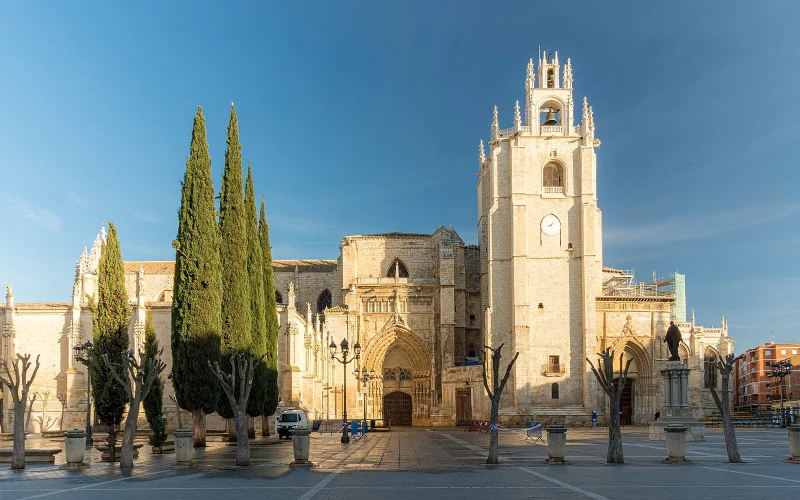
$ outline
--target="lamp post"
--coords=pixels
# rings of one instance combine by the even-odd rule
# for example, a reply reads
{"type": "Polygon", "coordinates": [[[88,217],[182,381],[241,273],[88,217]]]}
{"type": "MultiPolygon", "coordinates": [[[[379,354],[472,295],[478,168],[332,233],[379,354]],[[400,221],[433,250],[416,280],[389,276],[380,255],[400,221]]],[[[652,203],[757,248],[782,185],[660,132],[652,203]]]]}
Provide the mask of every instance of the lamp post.
{"type": "Polygon", "coordinates": [[[91,418],[91,373],[88,361],[89,355],[93,347],[92,341],[88,341],[84,344],[79,344],[74,347],[75,355],[75,359],[85,365],[87,369],[87,401],[86,424],[86,445],[93,445],[91,418]]]}
{"type": "MultiPolygon", "coordinates": [[[[361,384],[364,388],[368,383],[376,378],[374,369],[371,369],[368,374],[366,367],[362,367],[361,373],[357,368],[354,372],[355,377],[361,384]]],[[[364,420],[368,419],[367,418],[367,398],[366,394],[363,394],[363,402],[364,406],[363,415],[364,420]]]]}
{"type": "Polygon", "coordinates": [[[345,444],[350,442],[347,423],[346,402],[346,367],[351,361],[360,359],[361,348],[360,344],[357,342],[353,345],[354,357],[349,360],[348,361],[349,347],[347,340],[343,339],[340,345],[342,358],[340,359],[336,357],[337,346],[332,339],[328,347],[330,349],[331,359],[342,363],[343,367],[343,420],[344,426],[342,434],[341,443],[345,444]]]}
{"type": "Polygon", "coordinates": [[[768,363],[772,370],[769,376],[774,378],[778,381],[780,389],[780,428],[786,428],[786,416],[784,410],[785,388],[785,378],[790,375],[793,365],[789,359],[784,359],[784,360],[768,363]]]}

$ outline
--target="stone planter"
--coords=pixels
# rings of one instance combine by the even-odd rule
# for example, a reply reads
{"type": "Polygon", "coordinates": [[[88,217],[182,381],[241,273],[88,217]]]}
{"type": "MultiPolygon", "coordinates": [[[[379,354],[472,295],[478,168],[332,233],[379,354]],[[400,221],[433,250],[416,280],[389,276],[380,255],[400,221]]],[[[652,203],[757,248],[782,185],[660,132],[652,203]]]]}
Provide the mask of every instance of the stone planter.
{"type": "Polygon", "coordinates": [[[549,464],[565,464],[569,463],[565,459],[566,434],[567,430],[562,424],[554,424],[547,427],[547,439],[548,453],[549,457],[545,462],[549,464]]]}
{"type": "Polygon", "coordinates": [[[673,424],[674,425],[667,425],[664,429],[666,437],[666,444],[668,457],[664,462],[671,463],[685,463],[689,462],[685,459],[686,445],[686,435],[687,427],[673,424]]]}
{"type": "Polygon", "coordinates": [[[786,462],[800,464],[800,425],[793,425],[787,427],[789,443],[790,453],[791,456],[785,460],[786,462]]]}
{"type": "Polygon", "coordinates": [[[313,464],[308,460],[310,452],[310,435],[311,431],[307,429],[293,429],[291,432],[294,457],[294,461],[289,465],[293,466],[308,467],[313,464]]]}
{"type": "Polygon", "coordinates": [[[66,458],[67,466],[74,467],[80,467],[83,463],[85,459],[86,441],[86,435],[84,430],[71,430],[66,432],[65,442],[66,458]]]}
{"type": "Polygon", "coordinates": [[[179,429],[174,432],[174,441],[176,465],[183,466],[188,466],[192,464],[191,460],[193,448],[193,431],[190,429],[179,429]]]}

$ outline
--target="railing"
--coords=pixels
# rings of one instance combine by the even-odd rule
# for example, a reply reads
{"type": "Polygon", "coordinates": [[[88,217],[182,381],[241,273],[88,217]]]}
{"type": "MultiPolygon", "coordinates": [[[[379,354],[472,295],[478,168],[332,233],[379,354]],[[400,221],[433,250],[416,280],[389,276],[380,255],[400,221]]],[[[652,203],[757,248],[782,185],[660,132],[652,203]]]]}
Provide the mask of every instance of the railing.
{"type": "Polygon", "coordinates": [[[542,126],[540,130],[541,134],[561,134],[562,132],[562,126],[542,126]]]}
{"type": "Polygon", "coordinates": [[[542,366],[542,373],[545,375],[560,375],[565,374],[565,365],[561,364],[546,364],[542,366]]]}
{"type": "Polygon", "coordinates": [[[543,189],[544,194],[563,194],[564,192],[564,188],[559,186],[545,186],[543,189]]]}

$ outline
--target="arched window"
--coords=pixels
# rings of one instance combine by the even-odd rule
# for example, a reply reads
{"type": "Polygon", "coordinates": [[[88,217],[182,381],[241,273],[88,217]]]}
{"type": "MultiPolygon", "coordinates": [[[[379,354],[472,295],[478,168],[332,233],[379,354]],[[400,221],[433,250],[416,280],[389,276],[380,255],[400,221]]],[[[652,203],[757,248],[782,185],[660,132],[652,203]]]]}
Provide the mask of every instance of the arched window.
{"type": "Polygon", "coordinates": [[[545,193],[563,193],[564,187],[563,171],[560,165],[551,162],[545,165],[543,169],[543,185],[545,193]]]}
{"type": "Polygon", "coordinates": [[[467,356],[471,358],[475,358],[478,357],[477,349],[476,348],[474,344],[472,344],[468,347],[467,356]]]}
{"type": "Polygon", "coordinates": [[[317,304],[317,313],[323,313],[326,308],[332,307],[332,297],[330,292],[326,289],[318,295],[317,304]]]}
{"type": "Polygon", "coordinates": [[[386,276],[390,278],[408,278],[409,274],[407,269],[400,259],[395,259],[392,264],[389,268],[386,276]]]}
{"type": "Polygon", "coordinates": [[[705,376],[709,382],[706,386],[707,388],[711,387],[718,388],[718,382],[717,359],[716,354],[712,351],[707,351],[705,356],[704,363],[705,376]]]}
{"type": "Polygon", "coordinates": [[[559,384],[557,383],[552,383],[551,386],[551,398],[554,399],[559,399],[559,384]]]}
{"type": "Polygon", "coordinates": [[[279,291],[276,290],[275,292],[275,296],[276,304],[283,304],[283,300],[282,295],[279,291]]]}

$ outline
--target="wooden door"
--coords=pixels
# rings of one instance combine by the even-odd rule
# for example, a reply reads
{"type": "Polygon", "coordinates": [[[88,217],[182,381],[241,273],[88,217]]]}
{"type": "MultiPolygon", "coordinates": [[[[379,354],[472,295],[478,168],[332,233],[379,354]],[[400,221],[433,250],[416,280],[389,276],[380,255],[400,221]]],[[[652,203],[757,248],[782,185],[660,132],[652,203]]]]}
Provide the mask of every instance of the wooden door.
{"type": "Polygon", "coordinates": [[[457,389],[456,394],[456,425],[470,425],[472,418],[471,395],[471,389],[467,388],[457,389]]]}
{"type": "Polygon", "coordinates": [[[385,395],[383,399],[383,418],[389,420],[392,426],[410,426],[412,423],[412,397],[404,392],[396,391],[385,395]]]}
{"type": "MultiPolygon", "coordinates": [[[[628,378],[623,388],[620,400],[620,413],[621,411],[620,421],[621,425],[632,425],[633,409],[633,393],[634,379],[628,378]]],[[[614,383],[617,384],[620,379],[615,379],[614,383]]]]}

